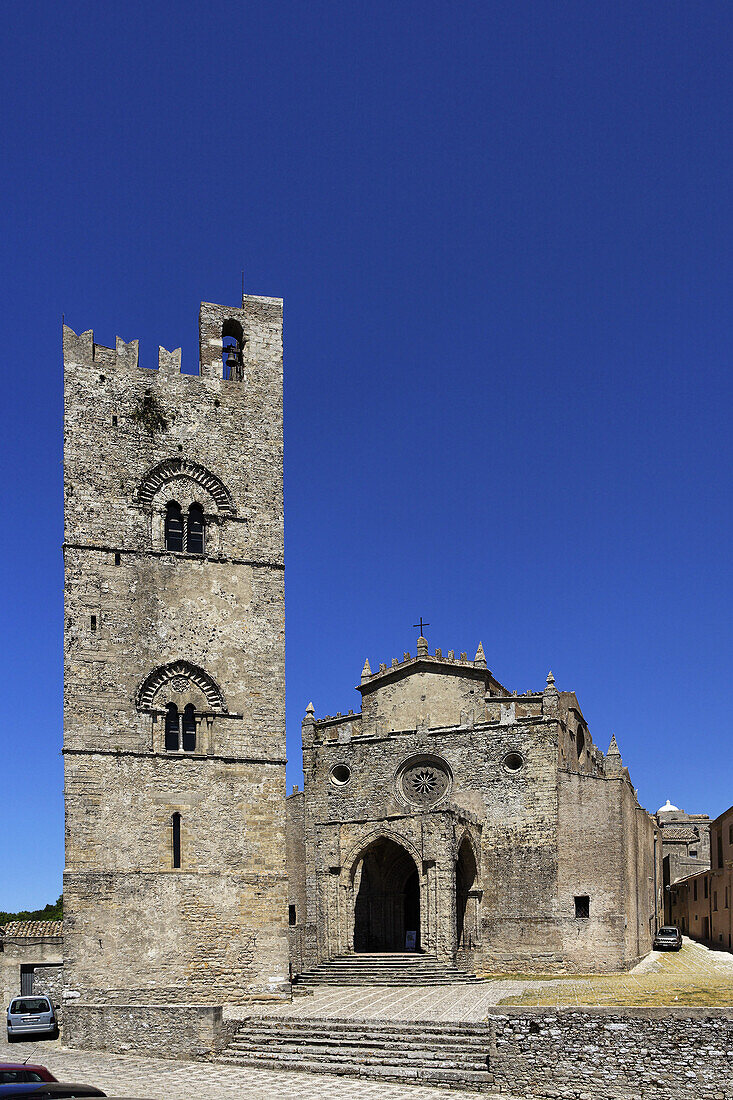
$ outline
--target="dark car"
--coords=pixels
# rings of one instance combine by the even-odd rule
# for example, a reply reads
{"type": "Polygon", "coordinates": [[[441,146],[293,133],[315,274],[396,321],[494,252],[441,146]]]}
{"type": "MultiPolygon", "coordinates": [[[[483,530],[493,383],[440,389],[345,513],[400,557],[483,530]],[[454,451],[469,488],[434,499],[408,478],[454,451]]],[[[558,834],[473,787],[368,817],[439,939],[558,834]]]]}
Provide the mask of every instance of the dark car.
{"type": "Polygon", "coordinates": [[[653,947],[656,950],[680,950],[682,943],[682,936],[680,930],[674,926],[664,926],[659,929],[654,938],[653,947]]]}
{"type": "Polygon", "coordinates": [[[61,1082],[41,1082],[0,1085],[0,1100],[24,1100],[28,1097],[32,1097],[36,1100],[60,1100],[64,1098],[106,1097],[106,1093],[96,1087],[87,1085],[61,1082]]]}
{"type": "Polygon", "coordinates": [[[0,1085],[20,1083],[29,1083],[54,1082],[58,1079],[44,1066],[30,1063],[0,1063],[0,1085]]]}

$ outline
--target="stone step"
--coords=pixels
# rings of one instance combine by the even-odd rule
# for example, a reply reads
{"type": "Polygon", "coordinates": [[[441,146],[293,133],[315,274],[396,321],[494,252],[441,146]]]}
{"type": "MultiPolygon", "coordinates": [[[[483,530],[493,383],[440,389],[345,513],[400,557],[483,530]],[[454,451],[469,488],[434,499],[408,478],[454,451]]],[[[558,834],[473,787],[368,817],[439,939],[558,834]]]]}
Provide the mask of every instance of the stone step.
{"type": "Polygon", "coordinates": [[[297,983],[302,986],[329,985],[345,987],[356,986],[388,986],[418,988],[424,985],[436,986],[477,983],[478,979],[470,977],[462,978],[440,977],[415,978],[411,979],[394,977],[362,976],[356,976],[348,978],[341,978],[318,975],[306,977],[299,977],[297,983]]]}
{"type": "Polygon", "coordinates": [[[451,1022],[415,1020],[392,1020],[339,1017],[271,1016],[251,1015],[241,1021],[239,1035],[243,1035],[250,1028],[279,1034],[287,1030],[302,1032],[313,1030],[327,1030],[331,1034],[343,1034],[398,1035],[409,1038],[417,1035],[432,1035],[440,1038],[463,1037],[489,1038],[490,1030],[487,1024],[482,1022],[451,1022]]]}
{"type": "Polygon", "coordinates": [[[278,1050],[293,1049],[296,1053],[302,1050],[303,1044],[307,1038],[309,1051],[317,1048],[321,1051],[340,1053],[344,1050],[371,1052],[375,1050],[384,1051],[387,1047],[394,1056],[406,1054],[410,1057],[440,1058],[448,1052],[453,1056],[471,1058],[484,1063],[489,1045],[481,1041],[467,1042],[450,1040],[446,1037],[442,1038],[439,1049],[419,1041],[411,1042],[405,1037],[397,1039],[393,1036],[358,1039],[333,1036],[326,1033],[309,1032],[307,1037],[300,1035],[271,1035],[249,1031],[246,1037],[235,1039],[227,1049],[231,1052],[242,1052],[247,1053],[255,1047],[266,1049],[276,1046],[278,1050]]]}
{"type": "Polygon", "coordinates": [[[232,1065],[299,1071],[360,1077],[418,1085],[423,1084],[458,1089],[490,1090],[492,1084],[487,1070],[457,1069],[453,1070],[443,1068],[371,1065],[365,1065],[343,1061],[338,1063],[304,1057],[297,1061],[259,1055],[241,1056],[234,1058],[222,1054],[217,1061],[232,1065]]]}
{"type": "Polygon", "coordinates": [[[308,1043],[306,1051],[301,1043],[292,1042],[288,1044],[274,1044],[261,1048],[252,1045],[241,1048],[232,1045],[227,1050],[227,1056],[234,1057],[241,1055],[248,1057],[257,1056],[282,1058],[293,1061],[301,1060],[304,1056],[324,1062],[346,1062],[367,1065],[412,1066],[420,1065],[453,1069],[466,1068],[478,1071],[486,1069],[486,1054],[475,1050],[467,1051],[430,1050],[426,1048],[397,1050],[391,1046],[376,1044],[348,1044],[340,1048],[326,1043],[308,1043]]]}
{"type": "Polygon", "coordinates": [[[486,1024],[473,1024],[308,1017],[251,1016],[241,1022],[237,1033],[217,1061],[235,1065],[245,1065],[355,1076],[458,1088],[490,1089],[491,1079],[487,1062],[490,1032],[486,1024]]]}
{"type": "Polygon", "coordinates": [[[451,964],[440,963],[436,957],[417,954],[359,954],[340,956],[305,971],[296,978],[297,983],[305,985],[416,985],[444,985],[479,981],[475,975],[451,964]]]}

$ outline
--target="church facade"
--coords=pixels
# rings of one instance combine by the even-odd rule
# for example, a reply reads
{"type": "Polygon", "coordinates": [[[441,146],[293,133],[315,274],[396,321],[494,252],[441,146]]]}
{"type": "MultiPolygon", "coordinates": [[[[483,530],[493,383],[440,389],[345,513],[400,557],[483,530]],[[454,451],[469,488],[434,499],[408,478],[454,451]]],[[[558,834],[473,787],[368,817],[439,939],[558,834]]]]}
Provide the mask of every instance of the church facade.
{"type": "Polygon", "coordinates": [[[542,691],[518,695],[505,689],[490,672],[480,644],[474,659],[430,650],[421,635],[414,658],[408,653],[373,672],[366,661],[358,688],[362,698],[361,711],[317,719],[310,705],[302,724],[304,789],[288,797],[288,847],[291,956],[296,973],[351,953],[421,951],[442,961],[482,972],[627,969],[647,953],[662,915],[662,867],[656,822],[639,804],[614,738],[605,756],[595,745],[574,692],[558,691],[551,673],[542,691]]]}

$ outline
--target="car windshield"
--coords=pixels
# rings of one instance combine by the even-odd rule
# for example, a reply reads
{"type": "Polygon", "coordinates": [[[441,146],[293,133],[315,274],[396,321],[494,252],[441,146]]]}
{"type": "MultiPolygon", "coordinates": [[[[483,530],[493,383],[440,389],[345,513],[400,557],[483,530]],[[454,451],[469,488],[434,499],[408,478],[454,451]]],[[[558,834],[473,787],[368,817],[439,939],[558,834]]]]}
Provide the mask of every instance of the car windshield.
{"type": "Polygon", "coordinates": [[[26,998],[16,1000],[11,1004],[10,1009],[11,1014],[31,1014],[46,1013],[50,1011],[50,1006],[48,1001],[44,998],[26,998]]]}
{"type": "Polygon", "coordinates": [[[679,933],[676,927],[661,927],[659,934],[662,935],[671,935],[675,936],[679,933]]]}

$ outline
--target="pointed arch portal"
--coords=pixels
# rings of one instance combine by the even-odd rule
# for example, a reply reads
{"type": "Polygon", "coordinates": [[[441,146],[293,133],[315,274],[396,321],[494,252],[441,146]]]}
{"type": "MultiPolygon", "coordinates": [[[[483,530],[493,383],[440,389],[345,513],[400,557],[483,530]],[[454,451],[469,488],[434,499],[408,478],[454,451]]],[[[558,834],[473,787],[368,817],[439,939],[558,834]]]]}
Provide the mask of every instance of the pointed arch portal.
{"type": "Polygon", "coordinates": [[[420,949],[420,883],[417,865],[406,849],[388,837],[379,837],[366,848],[357,863],[354,872],[354,932],[353,943],[355,952],[394,952],[420,949]]]}

